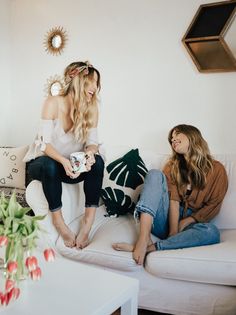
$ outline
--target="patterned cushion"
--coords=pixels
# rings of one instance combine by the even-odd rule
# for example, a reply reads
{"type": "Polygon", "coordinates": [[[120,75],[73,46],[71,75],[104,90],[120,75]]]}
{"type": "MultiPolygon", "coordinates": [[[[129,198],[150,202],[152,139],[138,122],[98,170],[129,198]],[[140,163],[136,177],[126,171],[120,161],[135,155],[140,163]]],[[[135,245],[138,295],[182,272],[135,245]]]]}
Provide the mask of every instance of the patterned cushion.
{"type": "Polygon", "coordinates": [[[2,187],[1,185],[0,190],[1,194],[3,191],[4,195],[8,198],[10,198],[13,192],[14,191],[15,191],[17,202],[23,207],[29,207],[29,206],[26,201],[25,196],[25,189],[21,189],[9,187],[2,187]]]}
{"type": "Polygon", "coordinates": [[[138,149],[133,149],[126,153],[123,157],[119,158],[112,162],[106,167],[104,175],[103,187],[101,196],[104,202],[107,212],[109,216],[117,216],[125,214],[129,212],[132,213],[134,209],[143,184],[144,178],[147,172],[147,169],[142,159],[139,155],[138,149]]]}
{"type": "Polygon", "coordinates": [[[9,187],[23,189],[25,188],[25,164],[22,160],[26,153],[28,149],[28,146],[24,146],[22,147],[15,147],[10,148],[4,147],[0,147],[0,185],[3,187],[9,187]]]}

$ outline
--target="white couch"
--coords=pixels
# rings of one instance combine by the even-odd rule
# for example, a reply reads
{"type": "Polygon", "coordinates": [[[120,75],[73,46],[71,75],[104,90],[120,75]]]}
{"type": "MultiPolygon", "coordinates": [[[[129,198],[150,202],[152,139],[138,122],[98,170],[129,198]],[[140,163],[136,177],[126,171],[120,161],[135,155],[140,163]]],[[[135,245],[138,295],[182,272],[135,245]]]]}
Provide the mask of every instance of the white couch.
{"type": "MultiPolygon", "coordinates": [[[[98,208],[94,225],[90,235],[91,242],[84,250],[79,250],[66,248],[52,225],[50,215],[42,222],[43,227],[49,232],[45,240],[53,245],[60,254],[72,259],[102,267],[140,280],[139,307],[145,309],[166,313],[184,315],[196,314],[200,315],[236,315],[236,155],[219,155],[215,157],[224,164],[229,178],[229,187],[219,215],[215,218],[214,223],[221,229],[221,243],[215,245],[175,250],[153,252],[148,255],[144,267],[136,265],[130,253],[116,251],[112,249],[111,244],[118,241],[134,243],[137,238],[138,226],[131,215],[123,216],[116,218],[104,217],[106,212],[103,204],[98,208]]],[[[81,184],[71,185],[63,183],[63,214],[66,222],[75,233],[79,231],[79,222],[83,212],[84,197],[81,184]]],[[[37,215],[48,213],[48,206],[42,190],[41,182],[34,181],[27,187],[26,197],[29,204],[37,215]]],[[[155,154],[144,150],[138,150],[148,169],[161,167],[168,156],[155,154]]],[[[127,152],[128,148],[109,148],[107,163],[127,152]]]]}

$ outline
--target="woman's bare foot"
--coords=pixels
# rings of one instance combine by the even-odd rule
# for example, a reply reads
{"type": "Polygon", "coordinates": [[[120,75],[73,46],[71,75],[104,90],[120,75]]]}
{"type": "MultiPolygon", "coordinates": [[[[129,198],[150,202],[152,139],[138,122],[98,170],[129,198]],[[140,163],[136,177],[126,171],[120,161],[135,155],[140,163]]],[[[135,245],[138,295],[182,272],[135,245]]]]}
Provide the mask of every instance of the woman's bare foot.
{"type": "Polygon", "coordinates": [[[137,264],[138,264],[142,265],[144,261],[146,254],[150,252],[155,251],[156,249],[155,245],[152,242],[150,238],[147,242],[140,239],[139,239],[136,245],[125,243],[116,243],[112,244],[113,249],[117,250],[118,251],[133,252],[133,257],[137,264]]]}
{"type": "Polygon", "coordinates": [[[88,245],[89,243],[88,239],[91,228],[93,223],[93,219],[84,217],[81,220],[80,225],[80,229],[79,233],[76,238],[76,248],[78,249],[82,249],[88,245]]]}
{"type": "Polygon", "coordinates": [[[137,264],[142,265],[143,265],[147,254],[153,251],[157,251],[156,250],[155,244],[152,241],[150,237],[146,239],[141,237],[142,238],[139,238],[135,246],[133,253],[133,257],[137,264]]]}
{"type": "Polygon", "coordinates": [[[57,231],[61,236],[63,239],[65,246],[66,246],[71,248],[75,246],[75,235],[63,221],[63,223],[61,222],[60,224],[56,223],[54,223],[54,225],[57,231]]]}
{"type": "Polygon", "coordinates": [[[134,245],[126,243],[116,243],[112,244],[113,249],[117,250],[118,251],[133,252],[135,247],[134,246],[134,245]]]}
{"type": "Polygon", "coordinates": [[[147,254],[154,251],[157,251],[156,244],[157,243],[152,243],[148,245],[146,253],[147,254]]]}
{"type": "Polygon", "coordinates": [[[142,265],[143,265],[144,261],[147,251],[148,246],[150,243],[150,238],[144,238],[140,237],[137,242],[134,249],[133,254],[133,258],[136,262],[137,264],[142,265]]]}

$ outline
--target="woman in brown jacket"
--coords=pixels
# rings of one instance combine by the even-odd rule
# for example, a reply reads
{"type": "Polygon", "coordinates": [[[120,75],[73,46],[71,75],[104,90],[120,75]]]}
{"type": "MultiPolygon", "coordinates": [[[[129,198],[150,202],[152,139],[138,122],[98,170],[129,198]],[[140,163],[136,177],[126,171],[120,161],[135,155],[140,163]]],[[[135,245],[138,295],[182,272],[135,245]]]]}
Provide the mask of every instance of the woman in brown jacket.
{"type": "Polygon", "coordinates": [[[135,245],[120,243],[113,244],[113,248],[117,250],[132,251],[134,260],[139,264],[143,264],[145,256],[149,252],[157,250],[166,250],[183,248],[214,244],[220,242],[220,233],[216,226],[208,222],[217,215],[220,210],[222,202],[227,190],[228,182],[226,172],[224,166],[218,161],[214,160],[209,151],[207,143],[202,136],[200,131],[194,126],[182,124],[174,127],[169,133],[168,139],[172,149],[172,155],[162,171],[158,170],[150,170],[146,176],[143,190],[141,194],[140,199],[136,206],[135,215],[138,215],[140,219],[140,232],[139,237],[135,245]],[[151,233],[159,238],[157,242],[153,244],[150,237],[151,233]]]}

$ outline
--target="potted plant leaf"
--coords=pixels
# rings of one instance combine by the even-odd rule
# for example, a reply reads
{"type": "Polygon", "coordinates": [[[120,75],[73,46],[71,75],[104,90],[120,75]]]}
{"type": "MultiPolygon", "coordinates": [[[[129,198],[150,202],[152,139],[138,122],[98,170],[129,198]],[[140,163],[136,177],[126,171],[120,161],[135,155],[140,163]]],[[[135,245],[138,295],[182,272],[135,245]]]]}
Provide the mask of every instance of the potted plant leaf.
{"type": "MultiPolygon", "coordinates": [[[[33,216],[28,214],[32,208],[26,207],[22,207],[17,201],[14,191],[10,198],[6,198],[2,191],[0,198],[0,247],[4,248],[2,260],[3,275],[5,279],[4,283],[4,287],[1,288],[0,295],[0,304],[6,306],[10,301],[18,298],[20,294],[20,290],[19,286],[20,280],[30,277],[33,280],[39,280],[42,272],[38,264],[37,258],[32,255],[37,246],[37,239],[41,231],[39,221],[44,219],[45,216],[33,216]]],[[[53,261],[55,257],[53,249],[49,248],[44,251],[44,256],[47,261],[53,261]]]]}

